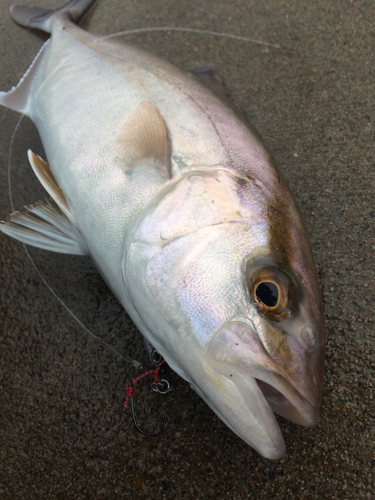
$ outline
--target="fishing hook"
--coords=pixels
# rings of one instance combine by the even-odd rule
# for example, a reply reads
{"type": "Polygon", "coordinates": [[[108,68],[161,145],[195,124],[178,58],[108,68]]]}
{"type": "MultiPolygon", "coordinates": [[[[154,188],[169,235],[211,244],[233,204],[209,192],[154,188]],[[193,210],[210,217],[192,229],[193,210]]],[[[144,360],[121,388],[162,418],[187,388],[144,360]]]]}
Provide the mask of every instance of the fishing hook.
{"type": "MultiPolygon", "coordinates": [[[[150,437],[159,435],[166,427],[167,423],[164,417],[164,414],[161,410],[159,417],[160,425],[160,429],[152,433],[144,432],[139,426],[136,421],[135,414],[133,398],[134,394],[134,384],[149,374],[153,374],[154,383],[153,383],[155,391],[161,394],[165,394],[171,390],[171,385],[167,378],[159,379],[159,373],[163,364],[166,362],[161,358],[161,360],[155,368],[141,375],[129,383],[126,388],[126,398],[124,404],[127,408],[129,397],[131,401],[132,416],[133,422],[137,430],[142,434],[150,437]]],[[[161,371],[164,373],[164,370],[161,371]]]]}
{"type": "Polygon", "coordinates": [[[134,406],[133,398],[134,388],[131,382],[130,382],[127,388],[127,393],[129,393],[131,405],[133,423],[137,430],[142,434],[146,436],[151,437],[159,435],[160,433],[164,431],[167,425],[167,421],[165,419],[164,413],[162,410],[159,415],[160,429],[150,433],[145,431],[140,428],[136,420],[134,406]],[[129,392],[128,390],[129,387],[129,392]]]}

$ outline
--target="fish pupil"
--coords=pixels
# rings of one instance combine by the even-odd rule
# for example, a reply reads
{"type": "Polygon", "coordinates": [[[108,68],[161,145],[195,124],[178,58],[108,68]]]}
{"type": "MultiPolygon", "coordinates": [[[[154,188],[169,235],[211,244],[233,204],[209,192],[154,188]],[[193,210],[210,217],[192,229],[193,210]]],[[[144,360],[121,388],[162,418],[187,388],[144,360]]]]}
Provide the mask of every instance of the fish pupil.
{"type": "Polygon", "coordinates": [[[278,289],[274,283],[270,282],[261,282],[256,289],[256,296],[258,301],[262,303],[268,307],[275,307],[278,302],[279,294],[278,289]]]}

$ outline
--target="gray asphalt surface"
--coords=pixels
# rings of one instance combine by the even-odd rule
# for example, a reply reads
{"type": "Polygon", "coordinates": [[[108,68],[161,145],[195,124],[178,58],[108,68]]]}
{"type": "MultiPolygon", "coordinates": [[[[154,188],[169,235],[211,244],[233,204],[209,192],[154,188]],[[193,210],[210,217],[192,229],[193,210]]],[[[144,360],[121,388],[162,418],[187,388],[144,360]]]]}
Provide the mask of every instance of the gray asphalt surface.
{"type": "MultiPolygon", "coordinates": [[[[152,392],[148,381],[138,382],[135,403],[140,425],[152,431],[158,424],[158,411],[162,407],[170,420],[166,431],[156,438],[142,437],[133,427],[130,411],[123,408],[126,383],[142,372],[123,357],[128,356],[149,367],[140,335],[88,260],[30,249],[28,255],[22,245],[1,234],[0,238],[0,499],[225,499],[272,498],[291,499],[375,499],[374,306],[375,263],[374,254],[375,143],[374,128],[375,7],[373,1],[318,0],[314,1],[252,0],[127,1],[100,0],[84,20],[83,26],[102,35],[145,27],[179,27],[213,31],[278,44],[280,48],[247,40],[194,32],[156,31],[127,35],[124,40],[153,51],[183,69],[208,63],[220,68],[234,102],[249,116],[284,173],[301,208],[310,235],[324,298],[328,338],[324,398],[319,426],[309,430],[278,419],[287,443],[287,457],[275,462],[264,459],[229,431],[178,375],[172,375],[174,391],[163,397],[152,392]],[[67,311],[60,301],[95,335],[107,344],[94,338],[67,311]]],[[[45,197],[27,162],[26,149],[44,154],[36,129],[24,118],[13,136],[19,115],[0,108],[0,219],[11,212],[10,190],[16,210],[45,197]],[[12,135],[14,139],[8,183],[8,159],[12,135]]],[[[26,71],[46,37],[42,34],[17,27],[8,17],[9,0],[0,2],[0,90],[10,90],[26,71]]],[[[57,7],[61,1],[39,0],[39,6],[57,7]]]]}

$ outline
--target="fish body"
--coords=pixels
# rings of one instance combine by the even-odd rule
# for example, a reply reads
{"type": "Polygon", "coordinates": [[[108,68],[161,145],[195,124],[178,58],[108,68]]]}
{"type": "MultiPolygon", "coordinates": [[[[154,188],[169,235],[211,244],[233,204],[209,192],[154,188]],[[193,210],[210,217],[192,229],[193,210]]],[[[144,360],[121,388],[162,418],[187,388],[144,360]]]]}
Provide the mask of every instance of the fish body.
{"type": "Polygon", "coordinates": [[[316,424],[322,395],[325,335],[322,306],[316,273],[308,238],[294,198],[263,144],[226,97],[202,84],[192,75],[140,49],[85,32],[75,24],[93,0],[73,0],[56,12],[14,7],[11,16],[19,23],[52,33],[18,87],[0,95],[0,104],[28,115],[38,128],[49,164],[30,152],[31,165],[54,201],[32,205],[26,213],[14,213],[0,228],[3,232],[35,246],[61,252],[90,255],[106,282],[144,335],[178,374],[184,377],[218,415],[238,435],[267,458],[280,458],[286,450],[274,412],[304,426],[316,424]]]}

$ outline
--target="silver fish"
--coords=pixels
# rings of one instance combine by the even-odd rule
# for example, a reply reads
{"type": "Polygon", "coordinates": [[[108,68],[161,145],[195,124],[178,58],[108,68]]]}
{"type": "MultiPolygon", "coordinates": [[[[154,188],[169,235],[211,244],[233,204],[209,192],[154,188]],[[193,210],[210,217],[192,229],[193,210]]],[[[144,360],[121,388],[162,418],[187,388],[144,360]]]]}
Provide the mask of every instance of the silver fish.
{"type": "Polygon", "coordinates": [[[52,33],[18,86],[0,94],[0,104],[31,117],[40,134],[49,164],[29,151],[30,164],[52,200],[27,207],[26,211],[13,213],[0,227],[1,231],[28,244],[57,252],[90,255],[100,272],[143,335],[234,432],[266,458],[277,459],[285,454],[285,444],[274,412],[298,424],[310,427],[317,422],[322,396],[325,341],[325,330],[319,286],[307,234],[293,196],[261,141],[221,91],[219,82],[214,92],[191,75],[142,50],[83,31],[76,24],[94,0],[72,0],[56,11],[13,5],[10,13],[17,23],[52,33]]]}

